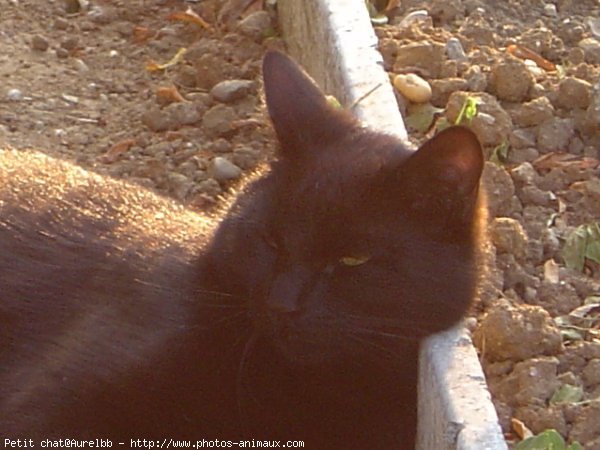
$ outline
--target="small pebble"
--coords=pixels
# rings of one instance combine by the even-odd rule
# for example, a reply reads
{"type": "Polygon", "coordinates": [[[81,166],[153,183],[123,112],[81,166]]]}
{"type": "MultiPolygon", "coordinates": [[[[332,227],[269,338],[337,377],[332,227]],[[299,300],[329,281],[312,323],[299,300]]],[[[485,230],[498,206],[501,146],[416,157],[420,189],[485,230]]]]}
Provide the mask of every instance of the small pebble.
{"type": "Polygon", "coordinates": [[[73,63],[76,69],[82,73],[90,71],[89,66],[82,60],[78,58],[73,59],[73,63]]]}
{"type": "Polygon", "coordinates": [[[597,38],[600,38],[600,18],[597,18],[591,17],[587,19],[587,23],[593,36],[597,38]]]}
{"type": "Polygon", "coordinates": [[[258,11],[249,15],[238,24],[238,31],[242,34],[251,38],[256,41],[260,41],[265,38],[272,26],[270,14],[266,11],[258,11]]]}
{"type": "Polygon", "coordinates": [[[21,101],[23,98],[23,94],[21,90],[14,88],[8,91],[6,95],[7,99],[11,101],[21,101]]]}
{"type": "Polygon", "coordinates": [[[60,47],[55,50],[55,51],[57,58],[61,59],[65,59],[69,57],[69,51],[64,48],[60,47]]]}
{"type": "Polygon", "coordinates": [[[558,17],[556,5],[552,4],[553,3],[549,3],[544,5],[544,15],[545,15],[549,17],[558,17]]]}
{"type": "Polygon", "coordinates": [[[31,44],[33,49],[35,50],[44,52],[45,51],[49,48],[49,41],[44,37],[40,35],[36,35],[32,38],[32,42],[31,44]]]}
{"type": "Polygon", "coordinates": [[[429,101],[432,95],[432,89],[428,82],[416,74],[400,74],[395,77],[393,83],[395,88],[405,97],[410,101],[414,103],[423,103],[429,101]]]}
{"type": "Polygon", "coordinates": [[[221,157],[216,157],[211,160],[207,171],[210,176],[216,180],[220,182],[225,181],[236,179],[240,177],[242,172],[240,168],[225,158],[221,157]]]}
{"type": "Polygon", "coordinates": [[[73,36],[64,40],[60,45],[61,48],[71,51],[76,49],[79,45],[79,39],[77,36],[73,36]]]}
{"type": "Polygon", "coordinates": [[[59,18],[56,18],[54,23],[54,27],[59,30],[65,30],[68,28],[69,24],[68,20],[65,19],[61,17],[57,17],[59,18]]]}
{"type": "Polygon", "coordinates": [[[455,38],[450,38],[446,44],[446,52],[448,56],[451,60],[464,61],[469,60],[465,53],[462,45],[459,39],[455,38]]]}
{"type": "Polygon", "coordinates": [[[246,97],[251,91],[254,85],[254,82],[250,80],[226,80],[216,84],[211,90],[210,95],[216,100],[225,103],[229,103],[246,97]]]}
{"type": "Polygon", "coordinates": [[[419,21],[427,20],[430,16],[426,10],[416,10],[408,14],[402,19],[398,25],[399,28],[405,28],[419,21]]]}

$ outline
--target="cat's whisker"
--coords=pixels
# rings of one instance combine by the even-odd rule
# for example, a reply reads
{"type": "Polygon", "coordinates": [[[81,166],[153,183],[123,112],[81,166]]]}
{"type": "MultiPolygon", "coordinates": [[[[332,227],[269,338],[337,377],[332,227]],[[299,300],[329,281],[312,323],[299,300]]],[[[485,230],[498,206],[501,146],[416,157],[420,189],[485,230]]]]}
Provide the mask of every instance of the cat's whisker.
{"type": "Polygon", "coordinates": [[[245,420],[244,420],[247,415],[245,410],[244,399],[245,394],[249,394],[244,388],[244,378],[247,368],[247,364],[252,351],[254,348],[258,338],[258,332],[253,332],[250,336],[243,349],[240,361],[236,378],[236,392],[238,412],[243,433],[246,436],[250,436],[250,431],[245,420]]]}

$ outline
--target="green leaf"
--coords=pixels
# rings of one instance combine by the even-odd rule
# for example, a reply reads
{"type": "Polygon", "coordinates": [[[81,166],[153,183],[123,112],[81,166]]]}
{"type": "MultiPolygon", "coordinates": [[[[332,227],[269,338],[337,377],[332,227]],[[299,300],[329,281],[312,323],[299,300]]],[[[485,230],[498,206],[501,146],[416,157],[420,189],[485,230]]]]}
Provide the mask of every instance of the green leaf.
{"type": "Polygon", "coordinates": [[[583,448],[579,442],[576,442],[567,447],[567,450],[583,450],[583,448]]]}
{"type": "Polygon", "coordinates": [[[466,121],[467,122],[471,122],[473,118],[477,115],[477,107],[478,101],[475,97],[467,96],[464,102],[460,112],[455,121],[455,125],[459,125],[466,121]]]}
{"type": "Polygon", "coordinates": [[[563,340],[564,341],[582,341],[584,338],[583,334],[577,330],[572,328],[568,328],[564,329],[560,329],[560,333],[563,340]]]}
{"type": "Polygon", "coordinates": [[[552,429],[553,430],[547,430],[535,436],[526,439],[520,442],[515,448],[515,450],[565,450],[565,442],[561,435],[557,431],[552,429]]]}
{"type": "Polygon", "coordinates": [[[578,227],[567,237],[562,253],[563,258],[567,267],[574,269],[580,272],[583,271],[586,258],[600,264],[600,224],[596,222],[594,223],[582,225],[578,227]]]}
{"type": "Polygon", "coordinates": [[[490,161],[498,165],[502,166],[507,162],[510,145],[507,139],[502,142],[502,143],[495,147],[490,157],[490,161]]]}
{"type": "Polygon", "coordinates": [[[405,120],[406,125],[409,129],[423,134],[429,130],[434,120],[436,114],[443,112],[443,109],[435,107],[429,103],[422,103],[418,104],[414,104],[409,106],[405,120]]]}
{"type": "Polygon", "coordinates": [[[583,398],[584,393],[581,387],[568,384],[564,384],[556,390],[550,400],[550,404],[569,403],[575,403],[581,401],[583,398]]]}

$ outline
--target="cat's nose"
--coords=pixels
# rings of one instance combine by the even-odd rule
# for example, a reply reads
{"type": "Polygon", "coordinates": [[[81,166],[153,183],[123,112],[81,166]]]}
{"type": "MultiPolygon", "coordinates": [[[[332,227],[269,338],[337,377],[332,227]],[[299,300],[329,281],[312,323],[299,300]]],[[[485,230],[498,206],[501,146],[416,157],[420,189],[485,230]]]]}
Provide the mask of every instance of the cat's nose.
{"type": "Polygon", "coordinates": [[[296,313],[300,311],[302,306],[301,301],[302,296],[310,282],[311,276],[309,269],[300,265],[292,265],[276,275],[272,281],[270,291],[267,300],[267,307],[272,311],[279,313],[296,313]]]}

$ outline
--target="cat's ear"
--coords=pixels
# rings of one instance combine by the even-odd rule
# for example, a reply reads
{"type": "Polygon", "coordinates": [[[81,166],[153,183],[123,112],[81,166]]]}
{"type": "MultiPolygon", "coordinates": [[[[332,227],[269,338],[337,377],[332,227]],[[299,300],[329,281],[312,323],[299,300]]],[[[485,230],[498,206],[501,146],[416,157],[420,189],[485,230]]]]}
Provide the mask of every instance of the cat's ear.
{"type": "Polygon", "coordinates": [[[484,164],[484,159],[481,146],[475,134],[468,128],[461,126],[453,126],[442,131],[424,144],[403,164],[399,180],[405,195],[410,197],[414,207],[427,215],[444,215],[467,219],[476,203],[479,184],[484,164]]]}
{"type": "Polygon", "coordinates": [[[313,148],[318,144],[325,144],[345,133],[346,129],[354,123],[349,114],[332,106],[312,79],[288,56],[278,51],[270,50],[265,55],[263,62],[263,71],[264,85],[267,107],[281,146],[282,152],[285,156],[296,156],[313,148]]]}

